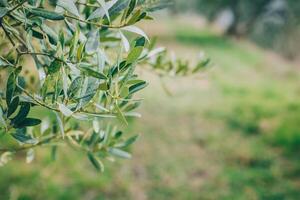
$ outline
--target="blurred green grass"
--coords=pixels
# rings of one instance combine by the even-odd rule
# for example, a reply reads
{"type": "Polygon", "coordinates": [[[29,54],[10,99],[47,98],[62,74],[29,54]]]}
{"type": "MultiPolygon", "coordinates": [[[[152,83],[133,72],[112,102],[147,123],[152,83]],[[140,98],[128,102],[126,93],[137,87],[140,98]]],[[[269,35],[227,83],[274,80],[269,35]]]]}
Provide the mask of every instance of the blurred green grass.
{"type": "Polygon", "coordinates": [[[131,133],[141,133],[140,139],[132,148],[133,160],[119,160],[114,163],[105,160],[106,172],[99,175],[88,162],[84,154],[65,147],[59,147],[57,162],[51,162],[50,153],[45,149],[40,148],[33,164],[26,164],[21,157],[0,168],[0,199],[171,199],[300,199],[300,162],[298,158],[300,147],[300,108],[299,95],[300,89],[298,68],[270,53],[251,45],[245,41],[224,38],[206,28],[202,29],[173,22],[165,25],[168,31],[160,36],[160,43],[168,46],[181,56],[189,58],[196,56],[199,50],[204,50],[214,62],[214,66],[208,70],[202,78],[182,79],[167,78],[163,80],[167,88],[172,92],[174,96],[168,96],[161,85],[158,77],[147,73],[142,74],[152,82],[143,95],[145,100],[140,110],[144,118],[132,121],[126,132],[131,133]]]}

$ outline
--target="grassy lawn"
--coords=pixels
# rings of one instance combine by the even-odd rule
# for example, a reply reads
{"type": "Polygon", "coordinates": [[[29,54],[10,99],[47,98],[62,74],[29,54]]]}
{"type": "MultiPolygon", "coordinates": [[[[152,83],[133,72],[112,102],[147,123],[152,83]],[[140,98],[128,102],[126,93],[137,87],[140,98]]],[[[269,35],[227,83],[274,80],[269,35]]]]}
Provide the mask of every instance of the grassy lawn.
{"type": "MultiPolygon", "coordinates": [[[[0,169],[0,199],[179,199],[300,199],[300,161],[298,157],[300,148],[300,104],[299,99],[300,95],[299,72],[294,66],[269,52],[257,48],[245,41],[224,38],[205,28],[201,29],[179,23],[163,24],[164,29],[160,36],[160,43],[173,49],[177,55],[189,59],[196,57],[199,51],[204,50],[215,63],[202,76],[189,79],[180,79],[166,78],[162,80],[151,74],[143,72],[143,76],[153,82],[144,93],[145,100],[140,110],[142,118],[131,122],[131,126],[126,128],[128,133],[140,133],[141,137],[132,149],[133,159],[129,160],[105,161],[106,173],[98,174],[88,162],[80,162],[87,157],[66,147],[60,147],[57,162],[51,162],[50,153],[45,149],[39,149],[35,162],[26,165],[24,160],[15,160],[0,169]],[[166,94],[164,87],[171,91],[172,97],[166,94]],[[163,88],[161,82],[165,83],[163,88]]],[[[156,28],[149,25],[148,29],[156,28]]]]}

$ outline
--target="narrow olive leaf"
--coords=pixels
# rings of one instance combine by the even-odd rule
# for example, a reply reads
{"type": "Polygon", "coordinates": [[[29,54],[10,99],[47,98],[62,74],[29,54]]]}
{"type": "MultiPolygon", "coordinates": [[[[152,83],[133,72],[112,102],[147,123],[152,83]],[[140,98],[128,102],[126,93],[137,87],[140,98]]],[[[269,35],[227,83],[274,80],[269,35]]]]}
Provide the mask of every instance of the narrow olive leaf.
{"type": "Polygon", "coordinates": [[[140,47],[136,47],[131,50],[127,58],[127,63],[130,64],[128,63],[133,63],[137,61],[143,51],[143,47],[139,46],[140,47]]]}
{"type": "Polygon", "coordinates": [[[8,6],[8,4],[7,0],[0,0],[0,7],[4,7],[8,6]]]}
{"type": "Polygon", "coordinates": [[[208,66],[210,62],[210,59],[207,59],[197,64],[197,66],[193,69],[192,73],[195,73],[208,66]]]}
{"type": "Polygon", "coordinates": [[[110,16],[113,16],[118,14],[128,7],[129,0],[118,0],[109,10],[110,16]]]}
{"type": "Polygon", "coordinates": [[[65,10],[78,17],[80,17],[78,10],[73,0],[58,0],[57,5],[65,9],[65,10]]]}
{"type": "Polygon", "coordinates": [[[144,18],[140,16],[145,15],[147,14],[145,12],[141,13],[141,10],[137,10],[128,21],[127,24],[127,25],[131,25],[134,24],[140,20],[144,18]]]}
{"type": "Polygon", "coordinates": [[[62,121],[60,117],[58,112],[53,112],[55,113],[57,122],[60,129],[60,131],[62,135],[63,139],[65,137],[64,126],[62,121]]]}
{"type": "Polygon", "coordinates": [[[56,59],[50,64],[50,65],[47,69],[48,74],[53,74],[59,71],[62,65],[62,62],[56,59]]]}
{"type": "Polygon", "coordinates": [[[60,28],[59,34],[58,38],[59,36],[59,41],[61,45],[62,49],[64,49],[65,45],[65,36],[62,28],[61,30],[60,28]]]}
{"type": "Polygon", "coordinates": [[[166,51],[166,48],[162,47],[161,47],[154,49],[148,53],[147,58],[151,58],[158,55],[159,54],[166,51]]]}
{"type": "Polygon", "coordinates": [[[108,84],[105,82],[106,83],[102,83],[100,84],[98,89],[103,91],[107,91],[109,88],[108,84]]]}
{"type": "Polygon", "coordinates": [[[105,13],[106,17],[107,17],[108,21],[110,21],[110,17],[109,12],[108,10],[119,0],[114,0],[107,2],[106,2],[103,0],[97,0],[99,4],[100,4],[102,8],[105,13]]]}
{"type": "Polygon", "coordinates": [[[80,67],[80,70],[85,74],[88,76],[89,76],[99,79],[107,79],[107,76],[104,74],[100,72],[97,72],[88,67],[80,67]]]}
{"type": "Polygon", "coordinates": [[[29,135],[26,134],[24,129],[17,129],[15,133],[12,134],[12,138],[13,137],[18,141],[22,143],[29,144],[34,144],[38,143],[38,140],[34,138],[33,138],[29,135]]]}
{"type": "Polygon", "coordinates": [[[145,33],[144,31],[139,28],[135,26],[131,25],[132,26],[127,26],[120,29],[123,30],[128,31],[142,36],[146,38],[148,42],[150,41],[148,37],[145,33]]]}
{"type": "Polygon", "coordinates": [[[154,19],[150,16],[147,16],[147,14],[148,13],[144,12],[142,13],[141,13],[137,20],[136,19],[135,23],[142,20],[143,19],[152,20],[154,19]]]}
{"type": "Polygon", "coordinates": [[[128,125],[128,123],[125,117],[117,104],[115,106],[117,114],[117,118],[122,122],[127,125],[128,125]]]}
{"type": "Polygon", "coordinates": [[[76,53],[77,59],[77,61],[80,62],[83,56],[84,52],[83,52],[85,47],[85,43],[81,43],[78,48],[77,51],[77,55],[76,53]]]}
{"type": "Polygon", "coordinates": [[[80,30],[77,28],[74,33],[74,35],[72,39],[70,48],[69,55],[71,57],[73,56],[77,47],[78,42],[79,40],[80,30]]]}
{"type": "Polygon", "coordinates": [[[54,45],[56,45],[58,41],[58,34],[52,29],[54,28],[51,28],[44,23],[41,25],[41,29],[42,29],[44,33],[46,33],[49,39],[49,42],[54,45]]]}
{"type": "Polygon", "coordinates": [[[18,123],[14,123],[14,127],[17,128],[21,128],[33,126],[39,125],[41,122],[41,120],[40,119],[30,118],[25,118],[25,119],[18,123]]]}
{"type": "Polygon", "coordinates": [[[129,94],[129,89],[126,85],[125,87],[123,87],[120,93],[120,97],[122,98],[126,98],[129,94]]]}
{"type": "Polygon", "coordinates": [[[3,111],[0,105],[0,126],[2,123],[2,126],[6,127],[6,125],[3,114],[3,111]]]}
{"type": "Polygon", "coordinates": [[[18,113],[11,121],[13,124],[17,124],[23,121],[27,116],[30,110],[30,103],[26,102],[21,106],[21,107],[18,113]]]}
{"type": "Polygon", "coordinates": [[[43,9],[39,8],[32,8],[34,9],[30,9],[30,13],[37,16],[42,17],[46,19],[53,20],[62,20],[66,17],[63,16],[65,15],[59,14],[58,13],[43,9]]]}
{"type": "Polygon", "coordinates": [[[68,117],[72,116],[73,112],[66,106],[63,104],[59,104],[59,109],[64,116],[68,117]]]}
{"type": "Polygon", "coordinates": [[[147,83],[144,81],[133,85],[129,87],[129,94],[132,94],[137,92],[143,89],[147,86],[147,83]]]}
{"type": "Polygon", "coordinates": [[[72,82],[69,88],[68,89],[68,94],[69,98],[73,98],[79,90],[81,86],[82,78],[83,77],[76,77],[72,82]]]}
{"type": "Polygon", "coordinates": [[[125,36],[120,30],[119,32],[121,39],[122,42],[125,50],[127,53],[130,49],[130,44],[128,40],[125,36]]]}
{"type": "Polygon", "coordinates": [[[7,81],[6,90],[6,100],[7,106],[9,106],[13,96],[14,92],[16,88],[16,84],[15,75],[13,72],[11,73],[10,74],[7,81]]]}
{"type": "Polygon", "coordinates": [[[7,116],[8,119],[16,110],[19,104],[19,96],[15,96],[17,97],[14,97],[12,101],[8,107],[7,116]]]}
{"type": "Polygon", "coordinates": [[[110,21],[109,11],[108,10],[119,0],[113,0],[106,2],[103,1],[105,0],[98,0],[98,2],[101,6],[101,8],[97,8],[88,18],[88,20],[90,20],[98,18],[103,18],[105,14],[107,18],[110,21]]]}
{"type": "Polygon", "coordinates": [[[5,16],[8,11],[9,10],[5,7],[0,7],[0,17],[1,19],[4,15],[5,16]]]}
{"type": "Polygon", "coordinates": [[[91,54],[97,51],[100,45],[100,39],[99,41],[100,37],[99,32],[98,30],[93,30],[95,31],[92,31],[88,34],[89,36],[87,40],[85,50],[87,54],[91,54]]]}
{"type": "Polygon", "coordinates": [[[123,134],[123,132],[121,131],[117,131],[114,135],[115,140],[116,139],[120,138],[123,134]]]}
{"type": "Polygon", "coordinates": [[[90,152],[89,151],[87,155],[90,161],[95,168],[97,170],[101,172],[104,172],[104,167],[103,163],[90,152]]]}
{"type": "Polygon", "coordinates": [[[129,6],[128,10],[126,14],[126,18],[125,16],[126,20],[133,11],[136,5],[137,1],[138,0],[131,0],[129,4],[129,6]]]}
{"type": "Polygon", "coordinates": [[[145,37],[141,37],[137,39],[135,45],[135,47],[144,47],[146,42],[145,39],[145,37]]]}
{"type": "Polygon", "coordinates": [[[68,92],[68,78],[66,73],[63,67],[62,69],[62,76],[63,88],[64,96],[67,100],[68,96],[67,94],[68,92]]]}
{"type": "Polygon", "coordinates": [[[116,144],[114,147],[121,148],[125,148],[129,146],[135,142],[137,141],[135,140],[137,140],[139,136],[137,135],[132,137],[131,137],[125,141],[121,143],[116,144]]]}
{"type": "Polygon", "coordinates": [[[108,151],[108,153],[112,155],[120,158],[129,159],[131,158],[131,154],[129,154],[129,153],[117,148],[109,148],[108,151]]]}

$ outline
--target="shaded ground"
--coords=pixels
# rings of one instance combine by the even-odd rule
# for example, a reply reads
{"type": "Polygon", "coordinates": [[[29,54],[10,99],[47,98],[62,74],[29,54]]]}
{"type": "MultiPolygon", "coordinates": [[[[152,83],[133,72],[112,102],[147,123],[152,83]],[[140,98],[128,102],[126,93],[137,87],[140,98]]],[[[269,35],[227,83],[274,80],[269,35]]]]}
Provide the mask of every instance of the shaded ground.
{"type": "Polygon", "coordinates": [[[0,169],[0,199],[135,199],[139,200],[150,199],[300,199],[300,163],[298,158],[300,146],[300,104],[299,100],[300,84],[298,70],[289,63],[244,41],[237,41],[220,37],[206,28],[197,29],[194,24],[188,26],[181,23],[167,22],[160,25],[149,25],[145,27],[153,34],[159,34],[161,43],[174,50],[178,56],[193,60],[202,49],[212,58],[215,65],[200,76],[189,79],[163,79],[164,83],[174,96],[168,96],[161,85],[161,81],[158,77],[144,72],[142,75],[153,82],[144,93],[145,101],[140,111],[144,117],[132,122],[132,126],[128,127],[128,132],[141,133],[141,137],[132,150],[134,156],[132,160],[113,163],[107,162],[107,171],[103,174],[97,174],[87,162],[80,162],[85,156],[64,148],[59,150],[58,162],[51,163],[46,151],[38,153],[36,162],[27,166],[22,160],[12,162],[0,169]]]}

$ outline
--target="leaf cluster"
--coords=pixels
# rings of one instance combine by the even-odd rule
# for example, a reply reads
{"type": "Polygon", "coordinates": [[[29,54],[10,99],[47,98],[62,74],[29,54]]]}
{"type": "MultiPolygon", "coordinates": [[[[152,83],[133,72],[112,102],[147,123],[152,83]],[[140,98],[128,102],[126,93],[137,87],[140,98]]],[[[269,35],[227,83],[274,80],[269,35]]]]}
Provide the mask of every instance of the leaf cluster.
{"type": "Polygon", "coordinates": [[[140,117],[134,110],[140,105],[141,99],[136,98],[136,93],[144,89],[148,83],[140,78],[136,71],[137,66],[157,71],[161,74],[189,75],[197,72],[207,65],[209,61],[202,61],[194,68],[189,68],[187,63],[178,60],[174,61],[167,61],[165,49],[155,47],[155,41],[151,39],[135,24],[143,20],[152,20],[151,12],[166,7],[166,2],[138,0],[84,0],[56,0],[41,1],[33,0],[16,0],[10,1],[0,0],[0,34],[1,40],[0,69],[8,74],[6,89],[0,92],[0,131],[17,141],[14,146],[0,148],[3,153],[2,165],[12,155],[20,151],[27,151],[27,160],[32,161],[35,147],[40,146],[51,146],[54,155],[60,144],[67,144],[85,152],[96,169],[103,171],[102,160],[108,157],[111,161],[114,157],[131,158],[130,154],[126,150],[136,140],[138,136],[124,137],[122,131],[117,130],[115,119],[127,124],[129,117],[140,117]],[[38,86],[30,89],[30,85],[25,70],[38,72],[38,86]],[[33,113],[34,108],[40,108],[50,113],[48,119],[33,113]],[[30,66],[26,64],[31,59],[30,66]]]}

